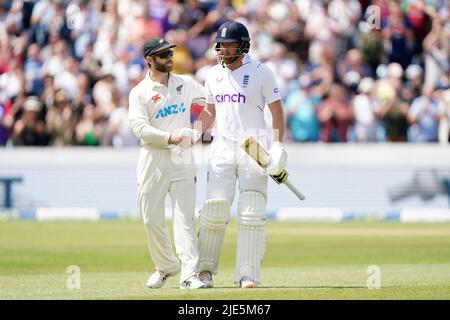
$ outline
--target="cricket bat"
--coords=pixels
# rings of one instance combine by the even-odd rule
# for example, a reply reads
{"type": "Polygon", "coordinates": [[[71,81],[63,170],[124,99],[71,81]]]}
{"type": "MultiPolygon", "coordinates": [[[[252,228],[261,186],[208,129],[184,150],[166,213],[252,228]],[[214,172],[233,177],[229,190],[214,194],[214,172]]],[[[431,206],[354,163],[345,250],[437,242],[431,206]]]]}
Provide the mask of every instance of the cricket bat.
{"type": "MultiPolygon", "coordinates": [[[[248,155],[257,162],[257,163],[262,169],[266,169],[270,161],[269,154],[258,141],[254,138],[250,136],[250,137],[245,138],[241,145],[241,146],[248,155]]],[[[284,169],[280,174],[276,175],[270,175],[273,180],[278,184],[284,183],[300,200],[305,200],[305,196],[288,180],[288,172],[284,169]]]]}

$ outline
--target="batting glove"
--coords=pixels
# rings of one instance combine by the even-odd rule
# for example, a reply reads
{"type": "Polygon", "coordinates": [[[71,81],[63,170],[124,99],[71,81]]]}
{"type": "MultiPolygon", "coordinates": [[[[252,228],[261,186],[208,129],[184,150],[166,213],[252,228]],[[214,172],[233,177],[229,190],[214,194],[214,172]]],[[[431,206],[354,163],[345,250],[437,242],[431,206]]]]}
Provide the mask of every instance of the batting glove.
{"type": "Polygon", "coordinates": [[[281,173],[285,168],[287,164],[287,153],[280,141],[275,141],[269,151],[269,156],[270,160],[268,166],[267,164],[266,173],[270,175],[277,175],[281,173]]]}

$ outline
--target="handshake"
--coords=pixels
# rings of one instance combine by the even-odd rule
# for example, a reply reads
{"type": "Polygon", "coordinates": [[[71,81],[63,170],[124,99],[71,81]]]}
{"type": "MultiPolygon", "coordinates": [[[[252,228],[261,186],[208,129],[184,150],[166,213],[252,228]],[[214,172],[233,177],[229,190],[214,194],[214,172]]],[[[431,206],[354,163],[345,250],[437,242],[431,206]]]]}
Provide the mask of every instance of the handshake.
{"type": "Polygon", "coordinates": [[[194,129],[188,128],[184,128],[180,129],[177,129],[172,132],[169,139],[169,144],[168,148],[179,155],[182,156],[185,151],[193,146],[201,137],[200,132],[194,129]]]}

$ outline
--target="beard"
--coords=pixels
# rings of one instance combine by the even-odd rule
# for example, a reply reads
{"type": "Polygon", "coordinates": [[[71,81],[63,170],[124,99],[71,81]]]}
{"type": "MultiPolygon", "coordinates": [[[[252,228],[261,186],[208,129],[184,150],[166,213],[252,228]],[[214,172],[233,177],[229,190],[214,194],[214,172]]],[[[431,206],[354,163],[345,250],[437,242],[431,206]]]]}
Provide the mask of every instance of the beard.
{"type": "Polygon", "coordinates": [[[237,60],[238,56],[239,57],[238,55],[233,55],[235,56],[227,56],[221,57],[221,60],[226,64],[230,64],[237,60]]]}
{"type": "Polygon", "coordinates": [[[218,51],[216,48],[217,57],[220,63],[220,64],[224,64],[226,65],[234,63],[237,59],[238,60],[243,53],[237,47],[237,50],[231,51],[222,51],[219,49],[218,51]]]}
{"type": "Polygon", "coordinates": [[[167,73],[172,71],[173,67],[173,63],[171,64],[168,63],[170,62],[161,63],[154,61],[154,66],[156,70],[163,73],[167,73]]]}

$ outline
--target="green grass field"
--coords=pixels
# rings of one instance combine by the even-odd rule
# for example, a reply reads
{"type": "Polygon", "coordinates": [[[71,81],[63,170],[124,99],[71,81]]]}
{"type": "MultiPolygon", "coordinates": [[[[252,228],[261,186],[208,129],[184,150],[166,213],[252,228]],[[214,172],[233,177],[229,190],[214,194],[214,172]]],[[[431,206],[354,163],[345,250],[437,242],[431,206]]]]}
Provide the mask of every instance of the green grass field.
{"type": "Polygon", "coordinates": [[[269,222],[266,254],[262,268],[262,285],[255,289],[239,289],[233,282],[235,247],[237,225],[234,221],[228,227],[218,275],[214,279],[217,288],[188,291],[178,289],[178,277],[171,278],[163,289],[153,290],[146,288],[145,284],[154,267],[149,257],[145,231],[141,221],[74,222],[43,222],[1,221],[0,226],[0,299],[195,299],[199,300],[214,299],[372,299],[450,299],[450,224],[407,224],[382,222],[304,223],[291,223],[269,222]],[[67,269],[72,264],[81,268],[81,289],[67,289],[66,282],[69,277],[67,269]],[[368,275],[367,268],[372,265],[379,266],[381,273],[381,288],[368,290],[367,285],[368,275]]]}

